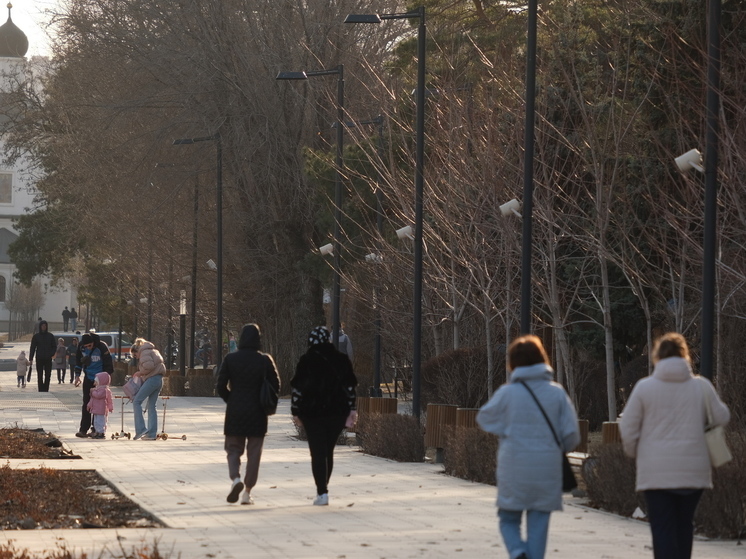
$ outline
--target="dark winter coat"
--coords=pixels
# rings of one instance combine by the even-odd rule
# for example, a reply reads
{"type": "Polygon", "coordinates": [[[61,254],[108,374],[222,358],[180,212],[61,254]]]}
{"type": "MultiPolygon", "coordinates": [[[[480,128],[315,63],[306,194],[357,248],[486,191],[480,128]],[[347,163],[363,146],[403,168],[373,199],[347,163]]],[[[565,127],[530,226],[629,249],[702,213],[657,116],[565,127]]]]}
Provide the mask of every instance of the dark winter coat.
{"type": "Polygon", "coordinates": [[[95,380],[95,375],[99,372],[106,372],[110,374],[114,374],[113,360],[106,343],[100,340],[100,338],[97,334],[91,333],[83,336],[90,336],[94,345],[91,353],[100,359],[100,366],[95,363],[91,364],[89,359],[83,359],[87,357],[87,350],[84,350],[83,338],[77,347],[75,361],[76,361],[75,370],[75,375],[79,375],[85,370],[86,376],[89,380],[95,380]]]}
{"type": "Polygon", "coordinates": [[[48,323],[45,321],[39,321],[39,332],[33,335],[30,348],[29,360],[33,362],[35,355],[38,362],[51,362],[56,353],[57,343],[55,336],[48,330],[48,323]],[[47,325],[47,331],[41,331],[41,325],[47,325]]]}
{"type": "Polygon", "coordinates": [[[305,417],[322,417],[347,416],[351,410],[355,410],[357,380],[353,372],[352,365],[347,355],[338,351],[331,343],[321,343],[310,346],[305,354],[299,359],[294,377],[291,381],[292,391],[291,411],[294,416],[305,417]]]}
{"type": "Polygon", "coordinates": [[[280,382],[274,361],[271,356],[260,351],[261,334],[256,324],[247,324],[242,329],[238,344],[238,350],[226,355],[220,367],[217,384],[217,393],[227,403],[224,426],[224,435],[251,437],[262,437],[267,434],[268,419],[259,402],[260,389],[265,376],[279,393],[280,382]]]}

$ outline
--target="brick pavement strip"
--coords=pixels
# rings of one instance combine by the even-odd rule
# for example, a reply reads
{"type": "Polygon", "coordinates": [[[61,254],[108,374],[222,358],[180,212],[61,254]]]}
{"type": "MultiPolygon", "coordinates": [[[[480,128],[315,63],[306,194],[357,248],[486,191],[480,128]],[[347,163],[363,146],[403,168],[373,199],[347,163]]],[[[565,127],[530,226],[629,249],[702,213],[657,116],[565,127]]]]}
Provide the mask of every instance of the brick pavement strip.
{"type": "MultiPolygon", "coordinates": [[[[314,491],[307,445],[292,438],[288,400],[281,401],[278,414],[271,418],[253,506],[228,505],[224,500],[230,486],[222,444],[223,403],[217,398],[170,398],[166,428],[171,437],[168,441],[92,440],[74,438],[80,411],[79,390],[69,385],[52,384],[48,394],[38,394],[34,386],[17,389],[13,371],[0,374],[0,426],[19,425],[52,431],[84,460],[48,461],[45,466],[94,469],[167,525],[167,529],[81,530],[42,530],[1,532],[0,542],[14,541],[15,546],[41,552],[62,544],[97,558],[102,551],[159,543],[159,550],[183,557],[297,559],[374,558],[378,559],[507,557],[497,532],[494,488],[445,476],[440,465],[403,463],[363,455],[353,447],[338,447],[330,489],[330,507],[314,507],[311,503],[314,491]],[[172,438],[186,433],[187,440],[172,438]]],[[[582,507],[581,501],[567,498],[564,512],[552,515],[547,557],[561,559],[631,559],[652,557],[647,524],[582,507]]],[[[694,556],[700,559],[744,559],[746,552],[734,542],[695,541],[694,556]]],[[[120,430],[120,408],[116,406],[110,418],[110,433],[120,430]]],[[[15,358],[22,346],[0,349],[0,358],[15,358]]],[[[16,460],[11,467],[38,467],[40,461],[16,460]]],[[[125,407],[125,429],[134,430],[130,405],[125,407]]]]}

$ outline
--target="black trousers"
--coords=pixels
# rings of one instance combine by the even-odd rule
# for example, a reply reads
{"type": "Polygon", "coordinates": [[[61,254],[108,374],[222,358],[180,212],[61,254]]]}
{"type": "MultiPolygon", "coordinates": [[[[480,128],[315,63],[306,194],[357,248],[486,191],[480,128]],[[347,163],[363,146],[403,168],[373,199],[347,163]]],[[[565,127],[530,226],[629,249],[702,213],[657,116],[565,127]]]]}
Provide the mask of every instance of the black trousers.
{"type": "Polygon", "coordinates": [[[694,529],[693,524],[693,518],[703,490],[693,490],[648,490],[644,492],[648,508],[648,516],[652,534],[654,555],[654,559],[690,559],[691,555],[694,529]]]}
{"type": "Polygon", "coordinates": [[[317,495],[328,494],[328,484],[333,468],[333,454],[336,443],[345,425],[348,416],[321,417],[301,417],[307,436],[311,458],[313,475],[317,490],[317,495]]]}
{"type": "Polygon", "coordinates": [[[87,406],[90,400],[90,392],[94,385],[94,380],[90,380],[83,374],[83,381],[82,385],[83,395],[82,414],[79,432],[83,433],[87,433],[91,427],[92,421],[92,414],[88,411],[87,406]]]}
{"type": "Polygon", "coordinates": [[[50,383],[52,367],[52,359],[42,361],[37,358],[36,366],[37,374],[38,392],[48,392],[50,383]]]}

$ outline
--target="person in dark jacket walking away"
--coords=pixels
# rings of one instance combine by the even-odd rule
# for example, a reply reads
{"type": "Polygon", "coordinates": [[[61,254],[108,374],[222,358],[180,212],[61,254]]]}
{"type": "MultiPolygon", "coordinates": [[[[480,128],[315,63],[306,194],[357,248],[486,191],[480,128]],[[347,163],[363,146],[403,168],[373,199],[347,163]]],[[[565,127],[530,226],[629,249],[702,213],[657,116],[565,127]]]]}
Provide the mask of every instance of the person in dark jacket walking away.
{"type": "Polygon", "coordinates": [[[336,443],[344,427],[353,425],[356,418],[356,389],[357,382],[350,359],[343,353],[337,350],[330,341],[330,333],[325,327],[320,326],[313,329],[309,335],[307,351],[300,359],[296,367],[295,375],[291,381],[292,391],[291,409],[294,420],[305,428],[311,456],[312,470],[317,492],[313,505],[329,505],[328,485],[333,469],[333,454],[336,443]]]}
{"type": "Polygon", "coordinates": [[[62,314],[63,322],[63,331],[66,332],[68,331],[69,322],[70,318],[70,312],[67,306],[65,306],[64,309],[61,314],[62,314]]]}
{"type": "Polygon", "coordinates": [[[82,379],[83,395],[82,414],[79,431],[74,436],[82,438],[95,435],[95,429],[89,436],[88,432],[92,424],[92,416],[87,406],[90,400],[91,390],[94,386],[97,373],[106,372],[113,375],[113,361],[107,345],[94,333],[87,333],[82,336],[76,355],[75,386],[81,386],[81,372],[83,372],[82,379]]]}
{"type": "Polygon", "coordinates": [[[58,384],[64,384],[67,367],[67,349],[63,338],[59,338],[54,357],[54,365],[57,372],[58,384]]]}
{"type": "Polygon", "coordinates": [[[227,403],[224,425],[225,445],[229,474],[232,484],[227,499],[229,503],[237,502],[242,489],[241,504],[250,505],[254,503],[251,492],[257,481],[264,439],[268,426],[268,418],[260,403],[260,391],[266,377],[275,390],[279,393],[280,381],[273,358],[269,355],[260,351],[261,337],[259,326],[255,324],[248,324],[242,327],[237,350],[226,355],[220,367],[217,383],[217,394],[227,403]],[[240,477],[240,466],[244,448],[247,454],[247,462],[244,482],[240,477]]]}
{"type": "Polygon", "coordinates": [[[74,308],[72,308],[70,312],[69,321],[70,319],[71,332],[75,332],[77,328],[77,321],[78,315],[74,308]]]}
{"type": "Polygon", "coordinates": [[[70,383],[74,382],[76,367],[76,359],[78,347],[78,338],[72,338],[71,344],[67,348],[68,364],[70,372],[70,383]]]}
{"type": "MultiPolygon", "coordinates": [[[[52,367],[52,363],[56,350],[56,341],[54,335],[48,331],[48,323],[42,319],[39,323],[39,332],[33,335],[31,343],[29,358],[29,362],[32,363],[36,355],[37,363],[36,367],[37,371],[38,392],[48,392],[50,383],[52,367]]],[[[31,364],[29,366],[28,382],[31,380],[31,364]]]]}

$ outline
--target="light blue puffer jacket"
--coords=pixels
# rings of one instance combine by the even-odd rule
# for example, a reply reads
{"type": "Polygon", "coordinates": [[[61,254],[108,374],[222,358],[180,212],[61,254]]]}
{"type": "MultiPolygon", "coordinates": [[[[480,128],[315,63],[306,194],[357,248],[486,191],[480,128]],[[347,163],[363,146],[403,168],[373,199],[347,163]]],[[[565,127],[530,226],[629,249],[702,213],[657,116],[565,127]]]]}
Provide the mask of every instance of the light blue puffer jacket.
{"type": "Polygon", "coordinates": [[[553,371],[550,366],[542,363],[531,366],[516,368],[511,375],[509,383],[500,387],[478,413],[477,421],[482,429],[499,436],[499,446],[497,456],[497,481],[498,489],[497,506],[502,509],[514,511],[533,510],[548,512],[562,509],[562,453],[572,451],[580,441],[577,417],[575,410],[563,387],[552,381],[553,371]],[[518,382],[525,381],[539,400],[551,421],[563,447],[559,448],[539,408],[526,388],[518,382]]]}

